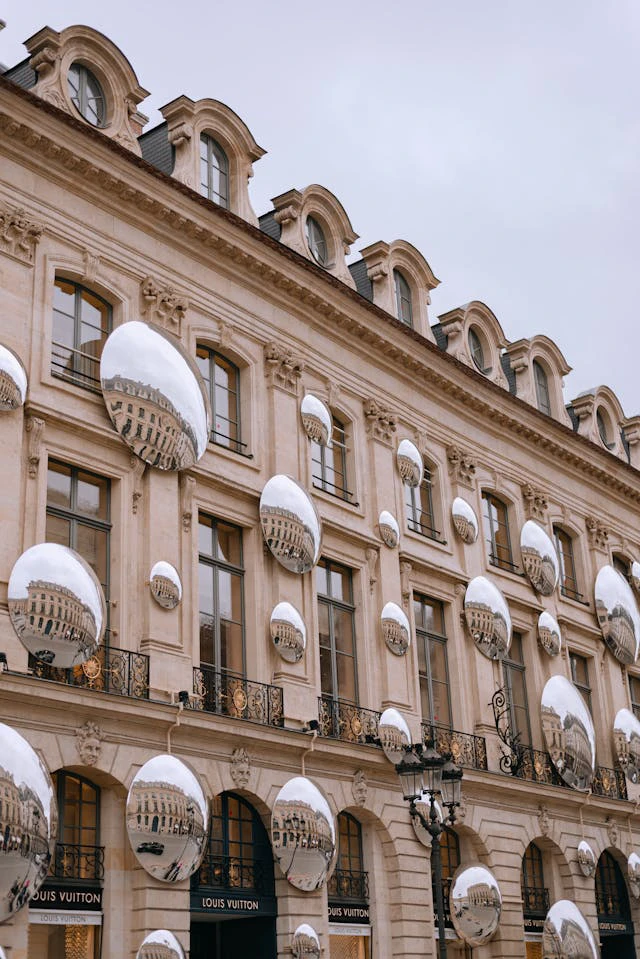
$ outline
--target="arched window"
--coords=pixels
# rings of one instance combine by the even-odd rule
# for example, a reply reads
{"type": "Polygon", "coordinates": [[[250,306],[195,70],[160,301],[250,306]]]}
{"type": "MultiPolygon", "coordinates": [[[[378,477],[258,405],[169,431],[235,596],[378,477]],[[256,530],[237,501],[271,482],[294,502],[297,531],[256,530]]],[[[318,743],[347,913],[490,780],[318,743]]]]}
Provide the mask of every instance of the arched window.
{"type": "Polygon", "coordinates": [[[483,492],[482,496],[484,529],[490,563],[501,568],[513,570],[515,568],[512,560],[507,507],[503,502],[489,492],[483,492]]]}
{"type": "MultiPolygon", "coordinates": [[[[446,826],[440,835],[440,848],[443,896],[446,922],[447,926],[451,927],[449,900],[450,889],[453,876],[461,861],[460,852],[459,838],[455,831],[446,826]]],[[[435,878],[433,872],[433,857],[432,860],[432,894],[435,913],[436,899],[435,878]]]]}
{"type": "Polygon", "coordinates": [[[52,871],[55,878],[96,882],[104,878],[104,847],[100,845],[100,789],[86,778],[70,772],[60,771],[54,775],[59,813],[58,837],[52,871]]]}
{"type": "Polygon", "coordinates": [[[601,441],[606,448],[612,450],[615,446],[615,442],[609,416],[601,405],[596,411],[596,421],[601,441]]]}
{"type": "Polygon", "coordinates": [[[549,416],[552,414],[547,373],[539,361],[533,360],[533,367],[537,404],[539,410],[549,416]]]}
{"type": "Polygon", "coordinates": [[[212,421],[211,440],[218,445],[227,447],[237,452],[242,452],[247,445],[241,442],[240,413],[240,376],[238,368],[224,356],[205,346],[198,345],[196,351],[197,364],[207,387],[212,411],[212,421]]]}
{"type": "Polygon", "coordinates": [[[314,441],[311,442],[312,462],[312,478],[313,486],[349,502],[353,501],[353,494],[348,488],[348,467],[346,423],[332,414],[332,432],[331,445],[322,445],[314,441]]]}
{"type": "Polygon", "coordinates": [[[394,268],[393,273],[396,301],[396,308],[397,318],[402,322],[411,327],[413,326],[412,308],[412,296],[410,287],[402,273],[398,270],[394,268]]]}
{"type": "Polygon", "coordinates": [[[582,595],[578,589],[576,570],[572,538],[564,529],[554,525],[553,530],[560,567],[560,583],[562,595],[578,600],[582,600],[582,595]]]}
{"type": "Polygon", "coordinates": [[[485,367],[485,356],[484,349],[480,335],[474,327],[470,327],[468,331],[468,343],[471,356],[474,363],[477,368],[481,373],[486,374],[491,371],[491,367],[485,367]]]}
{"type": "Polygon", "coordinates": [[[207,134],[202,134],[200,138],[200,166],[201,194],[224,208],[229,208],[229,192],[228,187],[229,175],[229,167],[227,155],[214,138],[207,134]]]}
{"type": "Polygon", "coordinates": [[[76,282],[57,277],[54,288],[51,373],[65,379],[100,393],[100,358],[104,345],[112,327],[112,308],[104,299],[76,282]]]}
{"type": "Polygon", "coordinates": [[[595,883],[597,911],[599,922],[628,922],[631,917],[629,899],[625,881],[617,862],[610,853],[604,851],[599,858],[596,870],[595,883]]]}
{"type": "Polygon", "coordinates": [[[328,893],[329,899],[347,900],[353,902],[367,903],[369,898],[368,881],[368,874],[364,870],[362,843],[362,831],[360,822],[347,812],[342,812],[337,816],[338,834],[338,851],[337,866],[328,884],[328,893]]]}
{"type": "Polygon", "coordinates": [[[419,487],[414,487],[404,484],[405,490],[405,499],[407,522],[410,530],[431,539],[439,539],[439,532],[435,527],[433,500],[433,488],[431,471],[425,465],[422,481],[419,487]]]}
{"type": "Polygon", "coordinates": [[[232,890],[244,889],[267,896],[274,895],[274,884],[271,846],[265,827],[256,811],[246,799],[233,793],[224,793],[215,797],[212,804],[211,822],[207,850],[202,865],[192,880],[192,888],[204,887],[232,890]]]}
{"type": "Polygon", "coordinates": [[[98,80],[88,68],[79,62],[75,62],[70,67],[67,75],[69,95],[72,102],[82,117],[93,126],[101,127],[105,124],[106,107],[104,94],[98,80]]]}
{"type": "Polygon", "coordinates": [[[526,849],[522,862],[521,883],[521,890],[523,902],[523,911],[525,919],[534,917],[545,916],[549,908],[549,890],[545,887],[542,850],[532,841],[526,849]]]}
{"type": "Polygon", "coordinates": [[[306,220],[306,237],[309,250],[317,263],[322,267],[326,267],[328,263],[328,251],[327,244],[324,232],[317,220],[313,216],[308,216],[306,220]]]}

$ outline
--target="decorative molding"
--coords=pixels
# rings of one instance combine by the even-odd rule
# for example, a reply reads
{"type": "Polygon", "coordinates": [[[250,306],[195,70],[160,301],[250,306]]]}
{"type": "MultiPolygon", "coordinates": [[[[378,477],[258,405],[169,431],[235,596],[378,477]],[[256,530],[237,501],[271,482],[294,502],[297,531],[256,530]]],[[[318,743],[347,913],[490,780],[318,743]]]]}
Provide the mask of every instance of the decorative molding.
{"type": "Polygon", "coordinates": [[[369,436],[386,444],[390,445],[397,428],[397,416],[386,407],[381,404],[374,398],[368,398],[363,401],[363,408],[366,419],[366,431],[369,436]]]}
{"type": "Polygon", "coordinates": [[[83,261],[84,265],[83,274],[83,278],[89,283],[95,282],[97,278],[101,260],[100,261],[100,256],[86,249],[83,252],[83,261]]]}
{"type": "Polygon", "coordinates": [[[377,573],[380,552],[378,546],[371,546],[366,548],[365,553],[369,571],[369,582],[370,590],[372,593],[378,578],[377,573]]]}
{"type": "Polygon", "coordinates": [[[264,346],[265,375],[271,386],[280,388],[297,396],[300,378],[304,368],[304,364],[300,357],[295,356],[291,350],[275,342],[271,341],[264,346]]]}
{"type": "Polygon", "coordinates": [[[340,405],[341,393],[340,387],[331,378],[327,378],[326,383],[327,399],[330,410],[340,405]]]}
{"type": "Polygon", "coordinates": [[[540,803],[537,817],[539,822],[540,834],[545,837],[549,835],[551,824],[549,813],[546,805],[540,803]]]}
{"type": "Polygon", "coordinates": [[[185,532],[189,532],[192,528],[193,498],[195,492],[196,482],[194,477],[182,474],[181,479],[180,488],[182,525],[185,532]]]}
{"type": "Polygon", "coordinates": [[[462,822],[466,819],[468,811],[468,807],[467,802],[465,795],[461,792],[458,808],[456,814],[456,819],[462,822]]]}
{"type": "Polygon", "coordinates": [[[356,805],[363,807],[365,806],[367,800],[368,790],[368,786],[365,774],[361,769],[356,771],[353,777],[351,789],[352,796],[356,805]]]}
{"type": "Polygon", "coordinates": [[[451,478],[468,486],[472,486],[476,468],[476,464],[471,455],[459,447],[454,445],[447,446],[447,456],[449,464],[449,473],[451,478]]]}
{"type": "Polygon", "coordinates": [[[181,123],[168,131],[168,139],[172,146],[179,147],[191,140],[193,135],[193,129],[191,125],[186,123],[181,123]]]}
{"type": "Polygon", "coordinates": [[[5,253],[22,262],[33,265],[36,246],[40,239],[44,230],[43,224],[30,219],[25,209],[6,207],[0,210],[0,247],[5,253]]]}
{"type": "Polygon", "coordinates": [[[413,569],[412,564],[409,562],[405,561],[400,563],[401,589],[404,609],[408,609],[410,601],[412,589],[410,580],[413,569]]]}
{"type": "Polygon", "coordinates": [[[414,432],[415,445],[423,457],[428,455],[429,447],[428,435],[427,435],[426,431],[416,428],[414,432]]]}
{"type": "Polygon", "coordinates": [[[300,213],[301,205],[300,203],[292,203],[287,206],[282,208],[274,213],[274,218],[276,222],[282,226],[298,218],[300,213]]]}
{"type": "Polygon", "coordinates": [[[544,521],[548,505],[546,494],[535,488],[530,483],[526,483],[521,487],[523,496],[526,517],[529,519],[544,521]]]}
{"type": "Polygon", "coordinates": [[[151,321],[165,326],[171,332],[179,336],[181,335],[181,325],[189,305],[187,297],[181,295],[170,285],[162,286],[150,276],[146,276],[141,282],[140,290],[141,294],[141,313],[151,321]]]}
{"type": "Polygon", "coordinates": [[[223,320],[219,320],[217,333],[218,335],[218,343],[222,349],[228,349],[232,346],[233,332],[233,325],[223,320]]]}
{"type": "Polygon", "coordinates": [[[606,828],[610,846],[614,847],[618,847],[619,835],[619,828],[611,815],[606,818],[606,828]]]}
{"type": "Polygon", "coordinates": [[[249,782],[251,773],[251,766],[249,754],[244,747],[237,747],[232,751],[230,774],[236,788],[246,788],[249,782]]]}
{"type": "Polygon", "coordinates": [[[28,475],[33,478],[37,477],[40,459],[40,449],[45,427],[45,421],[35,416],[28,416],[26,420],[26,430],[29,435],[28,440],[28,475]]]}
{"type": "Polygon", "coordinates": [[[587,516],[585,520],[590,547],[604,551],[608,548],[607,547],[610,533],[608,528],[599,520],[595,517],[591,516],[587,516]]]}
{"type": "Polygon", "coordinates": [[[83,764],[88,766],[92,766],[96,765],[99,759],[102,748],[103,735],[98,724],[87,719],[82,726],[76,728],[75,732],[76,740],[76,747],[78,755],[83,764]]]}
{"type": "Polygon", "coordinates": [[[142,496],[142,491],[141,482],[146,466],[145,462],[133,453],[130,458],[130,466],[133,476],[132,507],[132,513],[137,514],[139,501],[142,496]]]}

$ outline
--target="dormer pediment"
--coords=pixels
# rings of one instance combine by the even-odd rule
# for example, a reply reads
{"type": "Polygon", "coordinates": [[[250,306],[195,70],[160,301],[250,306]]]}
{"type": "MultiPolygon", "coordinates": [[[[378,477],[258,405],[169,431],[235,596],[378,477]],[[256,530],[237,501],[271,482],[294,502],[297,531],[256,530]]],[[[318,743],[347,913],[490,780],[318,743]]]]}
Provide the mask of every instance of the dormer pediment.
{"type": "Polygon", "coordinates": [[[373,300],[375,304],[433,341],[434,337],[428,320],[428,306],[431,300],[430,293],[439,283],[425,258],[413,245],[403,240],[396,240],[391,243],[379,241],[364,248],[361,252],[373,290],[373,300]]]}
{"type": "Polygon", "coordinates": [[[524,338],[510,343],[505,350],[515,378],[516,388],[516,395],[541,411],[570,426],[571,420],[566,410],[562,393],[563,377],[569,373],[571,369],[559,348],[551,339],[543,335],[537,335],[530,339],[524,338]]]}
{"type": "Polygon", "coordinates": [[[439,322],[448,341],[447,350],[460,361],[473,368],[504,388],[508,389],[508,383],[502,367],[501,358],[502,351],[508,344],[503,330],[497,318],[488,306],[480,301],[472,301],[439,316],[439,322]]]}
{"type": "Polygon", "coordinates": [[[628,459],[622,436],[622,427],[625,417],[620,403],[616,395],[609,387],[602,385],[595,388],[581,392],[571,403],[572,410],[578,422],[578,433],[627,462],[628,459]]]}

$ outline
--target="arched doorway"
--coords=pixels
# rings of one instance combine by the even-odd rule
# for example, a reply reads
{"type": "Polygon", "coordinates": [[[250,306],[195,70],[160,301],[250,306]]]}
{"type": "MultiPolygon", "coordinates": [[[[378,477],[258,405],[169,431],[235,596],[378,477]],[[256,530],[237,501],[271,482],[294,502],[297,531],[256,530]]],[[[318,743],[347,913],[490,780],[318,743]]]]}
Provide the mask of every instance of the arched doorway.
{"type": "Polygon", "coordinates": [[[336,867],[327,884],[330,945],[330,959],[370,959],[369,877],[364,865],[362,829],[361,822],[344,810],[337,816],[338,838],[336,867]]]}
{"type": "Polygon", "coordinates": [[[598,917],[598,927],[601,944],[601,959],[635,959],[634,938],[634,931],[626,882],[618,864],[613,856],[605,850],[598,860],[595,885],[598,917]]]}
{"type": "Polygon", "coordinates": [[[191,880],[191,959],[272,959],[276,958],[276,904],[271,844],[266,830],[257,812],[247,800],[233,793],[224,793],[214,798],[208,846],[201,867],[191,880]]]}

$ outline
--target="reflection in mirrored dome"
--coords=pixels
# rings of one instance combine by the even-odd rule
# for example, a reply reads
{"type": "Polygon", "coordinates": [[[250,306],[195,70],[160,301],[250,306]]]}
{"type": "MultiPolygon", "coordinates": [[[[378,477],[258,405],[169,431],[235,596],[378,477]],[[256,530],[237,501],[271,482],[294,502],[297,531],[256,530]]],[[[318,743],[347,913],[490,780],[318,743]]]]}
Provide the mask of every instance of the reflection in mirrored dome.
{"type": "Polygon", "coordinates": [[[633,586],[637,592],[640,592],[640,562],[634,560],[631,564],[630,572],[631,576],[631,581],[633,586]]]}
{"type": "Polygon", "coordinates": [[[632,712],[624,708],[615,715],[613,730],[614,749],[620,766],[631,783],[637,783],[640,778],[640,722],[632,712]]]}
{"type": "Polygon", "coordinates": [[[640,857],[637,853],[633,852],[628,856],[627,870],[630,888],[635,898],[640,898],[640,857]]]}
{"type": "Polygon", "coordinates": [[[409,439],[404,439],[399,443],[397,453],[397,463],[400,474],[404,483],[409,486],[414,488],[419,486],[422,480],[424,469],[422,456],[416,446],[409,439]]]}
{"type": "Polygon", "coordinates": [[[453,877],[450,890],[450,906],[451,918],[455,931],[464,942],[470,945],[480,945],[490,940],[496,931],[500,920],[502,900],[498,883],[490,870],[481,864],[459,866],[453,877]]]}
{"type": "Polygon", "coordinates": [[[541,721],[548,752],[555,767],[566,784],[581,791],[590,787],[595,769],[595,734],[592,718],[582,697],[574,685],[563,676],[557,675],[550,678],[543,689],[541,704],[541,721]]]}
{"type": "Polygon", "coordinates": [[[598,572],[594,589],[596,614],[604,639],[614,656],[625,665],[632,665],[637,660],[640,637],[640,616],[634,595],[627,581],[613,566],[605,565],[598,572]]]}
{"type": "Polygon", "coordinates": [[[461,497],[457,497],[453,500],[452,507],[452,517],[454,528],[458,536],[467,544],[473,544],[477,539],[479,528],[477,517],[475,512],[469,503],[461,497]]]}
{"type": "Polygon", "coordinates": [[[129,841],[139,863],[153,878],[171,883],[179,882],[191,876],[199,866],[205,853],[208,824],[208,804],[196,774],[181,760],[172,755],[160,754],[147,761],[134,777],[127,797],[126,820],[129,841]]]}
{"type": "Polygon", "coordinates": [[[404,718],[396,708],[387,708],[381,714],[378,725],[378,733],[383,751],[387,759],[394,765],[401,762],[405,754],[405,748],[411,744],[411,736],[409,728],[404,718]]]}
{"type": "MultiPolygon", "coordinates": [[[[412,814],[411,818],[415,834],[418,839],[425,847],[430,848],[432,843],[432,839],[430,834],[423,824],[419,816],[412,814]]],[[[415,808],[425,821],[429,823],[431,810],[430,799],[430,794],[424,791],[415,802],[415,808]]],[[[442,808],[438,801],[434,799],[434,808],[437,822],[443,823],[444,819],[442,808]]]]}
{"type": "Polygon", "coordinates": [[[6,955],[3,948],[1,946],[0,948],[0,959],[6,959],[6,955]]]}
{"type": "Polygon", "coordinates": [[[320,554],[322,534],[321,522],[313,501],[303,486],[289,476],[279,474],[272,477],[264,486],[260,500],[260,516],[262,529],[265,540],[274,557],[287,569],[296,573],[307,573],[316,565],[320,554]]]}
{"type": "Polygon", "coordinates": [[[554,544],[543,528],[533,520],[528,520],[522,528],[520,541],[523,566],[528,577],[535,590],[544,595],[550,595],[557,585],[559,574],[559,566],[557,554],[554,544]]]}
{"type": "Polygon", "coordinates": [[[553,616],[546,611],[543,611],[538,618],[538,636],[541,646],[549,656],[554,657],[558,655],[561,649],[561,633],[559,625],[553,616]]]}
{"type": "Polygon", "coordinates": [[[43,543],[30,548],[21,555],[13,567],[8,586],[8,603],[11,622],[22,644],[36,658],[57,668],[69,668],[83,663],[94,654],[104,635],[106,619],[106,605],[101,586],[94,572],[80,555],[68,547],[52,543],[43,543]]]}
{"type": "Polygon", "coordinates": [[[304,923],[297,927],[292,938],[291,951],[295,959],[320,959],[321,953],[319,940],[318,936],[313,927],[306,923],[304,923]]]}
{"type": "Polygon", "coordinates": [[[299,662],[303,655],[306,645],[306,630],[305,625],[297,609],[291,604],[287,602],[281,602],[274,607],[270,619],[270,628],[271,636],[274,646],[284,661],[294,663],[299,662]]]}
{"type": "Polygon", "coordinates": [[[578,907],[572,901],[564,899],[554,903],[547,913],[544,923],[542,941],[542,959],[599,959],[600,953],[588,922],[578,907]]]}
{"type": "Polygon", "coordinates": [[[335,854],[335,827],[328,803],[314,784],[303,776],[291,778],[283,787],[276,797],[272,813],[271,833],[273,850],[282,871],[292,885],[307,893],[320,888],[325,882],[335,854]]]}
{"type": "Polygon", "coordinates": [[[510,613],[505,599],[500,590],[486,577],[478,576],[471,580],[465,592],[464,607],[466,623],[479,650],[490,659],[502,659],[510,649],[512,630],[510,613]]]}
{"type": "Polygon", "coordinates": [[[389,602],[384,607],[381,613],[381,622],[383,637],[388,648],[395,654],[399,656],[405,654],[410,644],[410,626],[409,621],[404,612],[396,603],[389,602]]]}
{"type": "Polygon", "coordinates": [[[330,444],[332,429],[332,418],[328,409],[320,399],[312,394],[306,394],[303,398],[301,404],[301,417],[305,431],[310,439],[321,445],[325,446],[330,444]]]}
{"type": "Polygon", "coordinates": [[[587,841],[583,840],[578,845],[577,857],[579,866],[582,873],[585,877],[590,877],[595,873],[596,867],[596,859],[594,851],[587,841]]]}
{"type": "Polygon", "coordinates": [[[156,930],[148,934],[143,941],[136,955],[136,959],[184,959],[184,952],[180,944],[172,932],[163,929],[161,930],[156,930]]]}
{"type": "Polygon", "coordinates": [[[206,449],[210,431],[211,415],[207,391],[197,366],[176,338],[160,329],[139,321],[130,321],[114,329],[105,342],[100,363],[100,373],[103,396],[107,410],[117,432],[140,459],[152,466],[164,470],[183,470],[191,467],[201,458],[206,449]]]}
{"type": "Polygon", "coordinates": [[[378,522],[380,535],[385,545],[392,549],[398,546],[400,533],[399,526],[394,516],[388,511],[384,510],[380,513],[378,522]]]}
{"type": "Polygon", "coordinates": [[[22,363],[14,352],[5,346],[0,345],[0,412],[6,412],[16,410],[25,403],[27,389],[27,376],[22,363]]]}
{"type": "Polygon", "coordinates": [[[57,809],[53,784],[48,771],[30,744],[10,726],[0,723],[0,923],[12,917],[34,896],[46,878],[54,849],[58,823],[57,809]]]}
{"type": "Polygon", "coordinates": [[[160,606],[166,609],[174,609],[180,603],[182,596],[182,588],[178,571],[170,564],[160,560],[152,567],[150,575],[150,588],[153,597],[160,606]]]}

